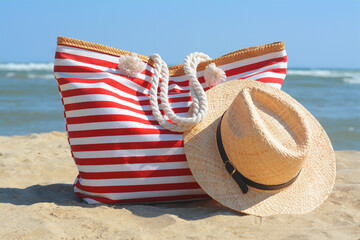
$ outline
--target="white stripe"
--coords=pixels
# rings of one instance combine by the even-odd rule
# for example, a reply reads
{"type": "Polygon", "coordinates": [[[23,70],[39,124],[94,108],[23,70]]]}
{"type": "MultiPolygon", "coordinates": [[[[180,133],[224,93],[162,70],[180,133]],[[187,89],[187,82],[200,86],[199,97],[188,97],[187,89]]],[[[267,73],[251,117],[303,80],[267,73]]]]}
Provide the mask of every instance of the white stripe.
{"type": "Polygon", "coordinates": [[[62,52],[85,57],[94,58],[111,62],[115,63],[119,63],[118,62],[119,57],[112,56],[107,54],[97,52],[89,50],[81,49],[74,47],[64,46],[58,45],[56,51],[58,52],[62,52]]]}
{"type": "MultiPolygon", "coordinates": [[[[95,83],[91,84],[84,85],[80,85],[83,87],[78,87],[79,85],[80,83],[70,83],[62,85],[59,86],[61,91],[69,90],[74,89],[84,88],[85,85],[85,88],[101,88],[109,91],[121,96],[129,98],[134,98],[140,100],[146,100],[150,98],[147,96],[147,93],[142,93],[138,91],[140,93],[146,95],[144,96],[135,96],[124,91],[118,88],[116,88],[107,84],[99,82],[96,86],[95,83]]],[[[132,90],[137,91],[136,89],[132,89],[132,90]]],[[[70,77],[72,76],[67,76],[70,77]]]]}
{"type": "MultiPolygon", "coordinates": [[[[148,115],[137,113],[134,112],[134,111],[117,108],[88,108],[90,109],[86,109],[67,111],[65,113],[67,118],[74,117],[90,116],[103,115],[121,114],[126,115],[137,117],[149,121],[154,120],[154,118],[152,115],[148,115]]],[[[186,113],[177,113],[177,115],[182,117],[186,115],[186,113]]]]}
{"type": "MultiPolygon", "coordinates": [[[[81,95],[69,97],[65,97],[63,98],[64,104],[68,104],[81,102],[94,101],[106,101],[106,99],[119,99],[116,97],[114,97],[110,95],[104,94],[89,94],[85,95],[81,95]]],[[[184,97],[189,97],[191,93],[175,93],[177,94],[169,95],[169,99],[174,99],[184,97]]],[[[141,97],[130,95],[126,98],[130,98],[135,100],[136,101],[149,100],[149,96],[139,96],[141,97]]],[[[123,94],[121,95],[125,97],[123,94]]]]}
{"type": "MultiPolygon", "coordinates": [[[[105,72],[91,73],[86,72],[82,73],[72,73],[60,72],[57,74],[61,77],[85,79],[102,79],[109,78],[116,81],[129,88],[133,90],[144,94],[148,94],[149,90],[137,84],[136,83],[125,78],[120,76],[116,76],[105,72]]],[[[60,85],[60,87],[61,91],[72,90],[70,89],[87,88],[102,88],[107,89],[114,92],[115,91],[120,91],[120,89],[107,84],[107,83],[104,82],[88,83],[72,82],[66,84],[60,85]]]]}
{"type": "Polygon", "coordinates": [[[54,66],[81,66],[88,67],[100,70],[107,72],[116,73],[120,74],[121,73],[119,69],[106,67],[99,65],[82,62],[76,60],[70,59],[55,59],[54,62],[54,66]]]}
{"type": "Polygon", "coordinates": [[[120,104],[125,105],[134,109],[141,110],[151,110],[151,109],[150,105],[144,105],[134,104],[134,103],[111,96],[102,94],[92,94],[88,95],[80,95],[69,98],[64,98],[64,104],[76,103],[85,102],[90,102],[105,101],[112,102],[120,104]]]}
{"type": "MultiPolygon", "coordinates": [[[[281,68],[286,69],[287,67],[287,63],[279,62],[281,63],[278,63],[261,68],[246,72],[234,75],[227,78],[227,81],[235,80],[236,79],[243,78],[252,79],[248,77],[247,76],[262,72],[263,71],[264,71],[277,68],[281,68]]],[[[272,72],[264,72],[266,73],[261,73],[264,74],[272,74],[272,72]]],[[[259,75],[255,75],[252,77],[260,75],[258,74],[259,75]]]]}
{"type": "Polygon", "coordinates": [[[125,164],[103,165],[78,165],[78,170],[82,172],[92,173],[97,172],[113,172],[134,171],[154,171],[158,170],[179,169],[187,169],[189,168],[187,162],[164,162],[160,163],[149,163],[143,164],[145,163],[131,164],[125,164]]]}
{"type": "Polygon", "coordinates": [[[266,84],[276,88],[278,89],[282,89],[281,88],[282,85],[278,83],[266,83],[266,84]]]}
{"type": "MultiPolygon", "coordinates": [[[[69,59],[55,59],[54,64],[56,66],[68,66],[72,67],[74,66],[87,67],[105,72],[113,74],[119,74],[123,75],[123,74],[119,69],[115,68],[111,68],[98,65],[94,64],[87,63],[81,62],[75,60],[69,59]]],[[[138,73],[136,77],[144,80],[148,82],[150,82],[152,78],[146,74],[138,73]]],[[[153,70],[153,68],[148,65],[147,65],[149,69],[148,69],[151,73],[153,70]]]]}
{"type": "Polygon", "coordinates": [[[183,183],[196,182],[193,176],[192,175],[188,176],[183,176],[161,177],[155,177],[139,178],[135,178],[113,179],[102,179],[98,180],[88,179],[79,179],[80,184],[84,186],[100,186],[98,187],[105,186],[130,186],[141,185],[162,184],[179,183],[183,183]]]}
{"type": "Polygon", "coordinates": [[[268,77],[273,78],[284,79],[286,75],[286,74],[275,73],[271,72],[264,72],[266,73],[262,73],[246,78],[250,80],[255,80],[263,78],[267,78],[268,77]]]}
{"type": "Polygon", "coordinates": [[[205,192],[201,189],[195,189],[175,190],[153,191],[136,192],[114,193],[94,193],[81,190],[76,187],[74,187],[74,191],[77,192],[84,194],[84,195],[100,197],[105,197],[112,200],[122,200],[140,198],[158,197],[175,196],[192,195],[205,194],[205,192]]]}
{"type": "Polygon", "coordinates": [[[97,151],[89,151],[77,152],[73,152],[75,158],[102,158],[121,157],[125,157],[146,156],[153,156],[174,155],[183,155],[184,151],[183,147],[174,147],[172,148],[168,148],[140,149],[131,149],[119,150],[97,151]]]}
{"type": "MultiPolygon", "coordinates": [[[[141,105],[126,101],[110,95],[102,94],[88,94],[86,95],[76,95],[78,96],[67,97],[63,98],[64,103],[65,105],[68,104],[86,102],[106,101],[109,101],[118,103],[122,104],[126,103],[126,104],[131,106],[136,109],[141,109],[141,105]]],[[[129,99],[133,99],[136,101],[141,101],[141,100],[135,99],[133,97],[129,99]]],[[[147,98],[142,100],[148,100],[150,98],[146,97],[147,98]]]]}
{"type": "MultiPolygon", "coordinates": [[[[134,121],[115,121],[111,122],[98,122],[92,123],[72,124],[68,124],[68,132],[75,131],[98,130],[99,129],[124,129],[133,128],[154,129],[164,129],[159,125],[153,125],[141,123],[134,121]]],[[[138,140],[142,138],[143,135],[137,135],[138,140]]],[[[115,136],[118,137],[120,136],[115,136]]]]}
{"type": "Polygon", "coordinates": [[[148,116],[144,114],[134,112],[134,111],[118,108],[112,108],[108,107],[110,108],[93,108],[76,110],[66,111],[66,117],[70,118],[71,117],[91,116],[98,115],[103,115],[120,114],[132,116],[140,118],[146,120],[154,120],[154,117],[151,115],[148,116]]]}
{"type": "Polygon", "coordinates": [[[140,142],[138,141],[145,142],[169,141],[179,141],[183,140],[183,135],[181,134],[146,134],[139,136],[138,134],[136,135],[112,136],[98,137],[74,138],[70,138],[70,144],[73,145],[95,144],[108,143],[121,143],[140,142]]]}
{"type": "Polygon", "coordinates": [[[99,202],[93,199],[89,198],[82,198],[86,203],[91,204],[98,204],[102,202],[99,202]]]}
{"type": "MultiPolygon", "coordinates": [[[[85,102],[89,102],[106,101],[121,104],[130,107],[134,109],[146,111],[147,110],[151,110],[151,105],[141,105],[137,104],[111,96],[107,95],[99,94],[100,95],[94,94],[90,94],[92,95],[81,95],[73,97],[72,96],[69,102],[69,99],[64,98],[64,104],[85,102]]],[[[189,106],[192,103],[188,101],[185,101],[181,102],[174,102],[169,105],[173,108],[181,108],[189,106]]]]}

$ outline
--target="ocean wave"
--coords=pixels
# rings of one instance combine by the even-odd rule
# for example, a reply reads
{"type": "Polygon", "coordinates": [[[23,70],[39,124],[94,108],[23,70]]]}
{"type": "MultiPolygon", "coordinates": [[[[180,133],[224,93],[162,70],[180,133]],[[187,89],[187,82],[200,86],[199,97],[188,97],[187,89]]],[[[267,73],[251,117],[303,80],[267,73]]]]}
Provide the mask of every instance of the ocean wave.
{"type": "Polygon", "coordinates": [[[302,76],[324,78],[340,78],[344,83],[353,84],[360,84],[360,71],[358,70],[321,70],[317,69],[301,70],[295,70],[291,69],[287,71],[287,75],[290,76],[302,76]]]}
{"type": "Polygon", "coordinates": [[[355,84],[360,84],[360,77],[354,77],[352,78],[344,78],[343,81],[344,83],[355,84]]]}
{"type": "Polygon", "coordinates": [[[0,63],[0,70],[7,71],[51,71],[52,73],[54,67],[53,63],[0,63]]]}
{"type": "Polygon", "coordinates": [[[323,77],[328,78],[332,78],[360,76],[360,72],[358,71],[353,71],[329,70],[322,70],[313,69],[309,70],[288,70],[287,73],[289,75],[306,76],[323,77]]]}
{"type": "Polygon", "coordinates": [[[54,74],[28,74],[28,78],[33,79],[54,79],[54,74]]]}
{"type": "Polygon", "coordinates": [[[6,78],[13,79],[11,78],[22,79],[54,79],[54,77],[53,73],[41,73],[34,71],[30,72],[24,71],[20,72],[19,71],[15,72],[5,72],[7,73],[3,76],[6,78]]]}

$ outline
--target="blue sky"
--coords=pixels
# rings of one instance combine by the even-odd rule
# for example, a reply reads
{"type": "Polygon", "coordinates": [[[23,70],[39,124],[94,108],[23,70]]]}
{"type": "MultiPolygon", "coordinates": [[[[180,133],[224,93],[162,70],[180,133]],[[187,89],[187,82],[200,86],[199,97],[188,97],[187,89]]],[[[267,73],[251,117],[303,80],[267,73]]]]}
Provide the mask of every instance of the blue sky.
{"type": "Polygon", "coordinates": [[[158,52],[169,65],[180,64],[189,52],[201,51],[214,58],[234,50],[277,41],[285,41],[289,67],[332,68],[360,69],[360,1],[330,1],[241,1],[202,1],[198,0],[186,1],[71,1],[66,0],[58,1],[34,1],[0,0],[0,62],[53,62],[57,36],[65,36],[106,45],[147,55],[158,52]]]}

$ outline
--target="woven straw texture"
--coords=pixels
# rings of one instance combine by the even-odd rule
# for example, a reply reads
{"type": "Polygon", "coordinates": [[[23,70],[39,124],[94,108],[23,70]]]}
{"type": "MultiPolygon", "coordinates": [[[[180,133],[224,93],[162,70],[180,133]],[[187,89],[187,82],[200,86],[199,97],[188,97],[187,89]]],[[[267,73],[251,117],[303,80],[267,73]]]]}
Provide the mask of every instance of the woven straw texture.
{"type": "Polygon", "coordinates": [[[258,82],[245,80],[228,82],[210,89],[207,93],[209,108],[207,117],[191,130],[184,133],[185,152],[189,166],[196,180],[206,193],[225,206],[237,211],[260,216],[283,214],[306,213],[311,211],[321,204],[328,197],[334,184],[336,171],[335,166],[335,156],[329,138],[318,121],[298,102],[282,91],[258,82]],[[222,124],[222,137],[226,153],[236,169],[246,177],[256,182],[264,184],[280,184],[290,180],[302,169],[295,182],[288,187],[278,191],[264,191],[249,187],[248,193],[244,194],[225,168],[217,149],[215,132],[221,116],[227,109],[222,124]]]}

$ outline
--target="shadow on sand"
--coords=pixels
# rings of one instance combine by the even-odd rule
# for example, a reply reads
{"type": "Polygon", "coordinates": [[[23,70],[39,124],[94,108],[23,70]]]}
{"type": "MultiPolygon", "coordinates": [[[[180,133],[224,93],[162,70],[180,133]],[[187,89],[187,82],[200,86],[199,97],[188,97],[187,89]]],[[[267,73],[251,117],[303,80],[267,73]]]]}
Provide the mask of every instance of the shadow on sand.
{"type": "Polygon", "coordinates": [[[186,220],[196,220],[210,217],[216,215],[234,215],[243,216],[243,214],[233,211],[222,206],[212,199],[203,200],[172,203],[142,204],[118,204],[114,205],[100,204],[90,205],[84,202],[74,194],[71,184],[60,184],[38,185],[33,185],[23,189],[19,188],[0,188],[0,203],[7,203],[15,205],[31,205],[39,203],[53,203],[59,206],[76,206],[86,208],[95,208],[101,206],[106,206],[115,209],[125,209],[138,216],[149,218],[152,218],[167,214],[175,215],[186,220]]]}

